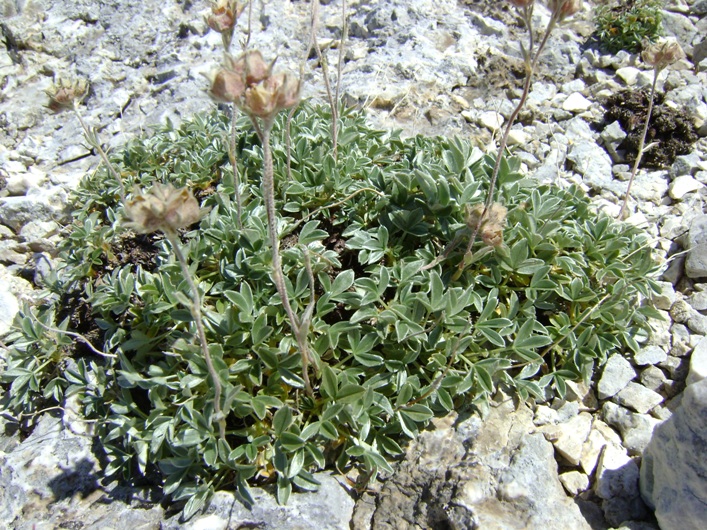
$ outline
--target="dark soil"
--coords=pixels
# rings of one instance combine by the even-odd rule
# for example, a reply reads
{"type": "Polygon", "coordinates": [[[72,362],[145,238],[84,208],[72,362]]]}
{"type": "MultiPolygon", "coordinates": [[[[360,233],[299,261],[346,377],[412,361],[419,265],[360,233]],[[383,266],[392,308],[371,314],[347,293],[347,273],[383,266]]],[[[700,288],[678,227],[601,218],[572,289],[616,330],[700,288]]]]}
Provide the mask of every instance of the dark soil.
{"type": "MultiPolygon", "coordinates": [[[[676,157],[690,152],[693,145],[698,139],[692,119],[687,111],[680,109],[674,109],[663,104],[663,95],[656,94],[654,105],[645,142],[646,147],[655,141],[656,145],[644,152],[640,163],[640,167],[661,168],[669,167],[674,162],[676,157]]],[[[649,92],[644,90],[640,91],[626,90],[609,97],[605,104],[604,126],[617,120],[628,135],[618,148],[625,150],[628,163],[635,162],[649,104],[649,92]]]]}

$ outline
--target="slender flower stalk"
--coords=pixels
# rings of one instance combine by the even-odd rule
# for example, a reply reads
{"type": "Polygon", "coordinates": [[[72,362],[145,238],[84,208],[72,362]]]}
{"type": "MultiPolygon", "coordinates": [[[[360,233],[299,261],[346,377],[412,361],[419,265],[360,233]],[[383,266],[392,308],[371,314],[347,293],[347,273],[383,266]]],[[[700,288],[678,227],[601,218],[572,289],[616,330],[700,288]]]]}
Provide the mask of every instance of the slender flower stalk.
{"type": "MultiPolygon", "coordinates": [[[[486,199],[483,210],[470,237],[464,259],[459,264],[460,269],[464,268],[471,258],[471,249],[482,226],[490,221],[490,209],[494,201],[495,187],[510,132],[528,97],[539,58],[545,47],[550,35],[558,23],[575,14],[582,6],[581,0],[549,0],[548,5],[551,15],[541,41],[534,53],[533,50],[535,46],[532,19],[535,0],[509,0],[519,11],[528,31],[528,49],[521,45],[525,69],[525,79],[520,100],[510,117],[507,123],[500,141],[486,199]]],[[[492,240],[498,241],[497,237],[492,240]]]]}
{"type": "MultiPolygon", "coordinates": [[[[272,251],[272,278],[289,321],[301,355],[302,375],[306,392],[310,395],[313,394],[308,372],[310,364],[316,364],[309,351],[307,336],[311,322],[312,302],[301,318],[296,315],[290,301],[282,268],[277,220],[274,187],[274,173],[271,142],[271,133],[276,115],[281,111],[295,107],[299,101],[300,89],[300,82],[287,74],[272,72],[273,63],[267,64],[258,50],[247,50],[237,58],[227,56],[225,67],[216,72],[212,77],[210,93],[215,99],[234,103],[249,117],[261,142],[263,153],[263,167],[262,190],[266,211],[269,238],[272,251]]],[[[313,275],[309,273],[311,289],[314,289],[313,275]]],[[[306,262],[310,258],[305,254],[306,262]]]]}
{"type": "Polygon", "coordinates": [[[677,41],[673,40],[662,40],[647,47],[643,52],[642,57],[645,63],[653,67],[653,79],[649,99],[649,103],[643,128],[636,156],[624,199],[618,215],[619,220],[623,218],[625,214],[632,186],[645,149],[645,142],[647,135],[654,105],[654,101],[658,78],[661,71],[670,65],[684,58],[685,54],[677,41]]]}

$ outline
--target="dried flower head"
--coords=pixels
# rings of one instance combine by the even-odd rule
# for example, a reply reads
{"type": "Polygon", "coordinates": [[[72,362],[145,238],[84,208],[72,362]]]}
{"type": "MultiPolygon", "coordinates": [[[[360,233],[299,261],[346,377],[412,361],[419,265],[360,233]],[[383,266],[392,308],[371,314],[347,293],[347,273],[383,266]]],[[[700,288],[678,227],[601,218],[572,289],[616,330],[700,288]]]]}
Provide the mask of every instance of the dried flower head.
{"type": "Polygon", "coordinates": [[[209,91],[209,95],[218,101],[236,103],[240,102],[245,93],[246,88],[242,74],[233,71],[225,68],[221,68],[209,77],[211,85],[209,91]]]}
{"type": "Polygon", "coordinates": [[[582,0],[548,0],[548,7],[552,14],[556,17],[558,21],[562,21],[567,18],[577,13],[582,8],[582,0]]]}
{"type": "Polygon", "coordinates": [[[140,233],[148,233],[159,231],[174,233],[179,229],[189,226],[201,220],[202,213],[197,201],[191,192],[186,188],[175,189],[171,184],[164,185],[157,183],[145,194],[140,194],[126,202],[125,208],[129,221],[129,226],[140,233]]]}
{"type": "Polygon", "coordinates": [[[48,108],[55,112],[60,112],[63,110],[72,108],[75,103],[80,103],[84,98],[88,92],[89,85],[87,81],[81,78],[74,80],[59,78],[53,84],[46,92],[50,99],[48,108]]]}
{"type": "Polygon", "coordinates": [[[685,58],[685,54],[680,45],[675,39],[661,39],[661,40],[646,47],[642,54],[642,58],[644,62],[659,71],[685,58]]]}
{"type": "MultiPolygon", "coordinates": [[[[506,223],[507,212],[507,208],[499,203],[492,203],[489,207],[481,222],[479,229],[479,234],[486,245],[497,247],[503,244],[503,229],[506,223]]],[[[484,204],[476,204],[467,208],[466,222],[468,227],[473,231],[478,225],[484,210],[484,204]]]]}
{"type": "Polygon", "coordinates": [[[511,4],[517,8],[526,8],[533,4],[535,0],[508,0],[511,4]]]}
{"type": "Polygon", "coordinates": [[[221,33],[226,50],[229,49],[237,21],[245,8],[245,4],[236,0],[218,0],[213,3],[211,12],[206,19],[207,25],[215,31],[221,33]]]}
{"type": "Polygon", "coordinates": [[[299,102],[300,82],[289,75],[282,73],[272,74],[273,63],[266,63],[261,54],[258,50],[250,50],[238,57],[226,56],[226,65],[211,76],[210,95],[219,101],[234,102],[246,112],[252,116],[270,120],[280,110],[291,108],[299,102]]]}

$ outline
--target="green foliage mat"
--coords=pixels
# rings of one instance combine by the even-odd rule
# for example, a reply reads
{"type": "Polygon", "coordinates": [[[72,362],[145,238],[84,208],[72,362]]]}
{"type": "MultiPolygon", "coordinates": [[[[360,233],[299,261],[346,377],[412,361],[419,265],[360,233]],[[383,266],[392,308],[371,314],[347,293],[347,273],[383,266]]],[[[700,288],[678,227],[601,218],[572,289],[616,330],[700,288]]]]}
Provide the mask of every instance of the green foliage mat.
{"type": "Polygon", "coordinates": [[[214,394],[188,309],[188,288],[167,243],[158,236],[137,236],[122,227],[118,183],[103,169],[87,177],[75,196],[75,222],[67,230],[59,268],[47,282],[48,301],[39,307],[25,308],[8,340],[12,344],[3,377],[5,413],[28,419],[41,408],[59,404],[72,395],[94,427],[107,461],[106,475],[154,477],[175,500],[186,500],[185,517],[201,507],[215,488],[234,488],[249,502],[248,484],[276,482],[279,499],[285,503],[294,485],[305,490],[317,487],[312,471],[331,466],[344,472],[354,464],[368,480],[402,454],[405,440],[414,437],[434,416],[469,407],[483,408],[498,387],[529,400],[565,395],[567,379],[590,379],[611,353],[635,350],[656,311],[644,303],[656,288],[650,238],[637,229],[596,213],[580,189],[540,185],[520,174],[517,159],[503,161],[497,200],[509,208],[502,247],[488,247],[477,241],[470,256],[463,257],[469,239],[468,206],[483,203],[493,159],[458,139],[411,137],[369,129],[360,113],[342,112],[337,160],[332,156],[329,110],[302,105],[291,121],[291,173],[288,178],[284,118],[275,125],[273,140],[283,266],[293,307],[298,315],[315,299],[309,342],[320,369],[311,373],[314,395],[304,393],[299,352],[271,278],[271,257],[260,185],[262,150],[246,119],[238,122],[237,154],[244,208],[239,222],[234,199],[234,180],[226,149],[230,119],[218,114],[200,118],[133,143],[115,161],[128,189],[159,181],[192,188],[208,212],[200,223],[180,235],[202,297],[210,351],[224,387],[223,409],[227,414],[227,436],[222,440],[212,419],[214,394]],[[56,329],[80,331],[111,357],[102,356],[56,329]],[[305,254],[311,259],[316,285],[312,292],[305,266],[305,254]]]}

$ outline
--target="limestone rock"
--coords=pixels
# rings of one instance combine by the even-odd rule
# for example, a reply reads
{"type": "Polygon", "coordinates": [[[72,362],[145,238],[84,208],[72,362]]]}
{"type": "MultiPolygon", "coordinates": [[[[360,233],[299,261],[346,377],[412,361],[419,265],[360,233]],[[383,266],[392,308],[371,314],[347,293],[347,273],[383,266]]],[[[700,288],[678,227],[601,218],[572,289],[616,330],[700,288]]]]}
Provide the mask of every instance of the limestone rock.
{"type": "Polygon", "coordinates": [[[707,518],[707,462],[705,455],[707,451],[707,378],[689,386],[683,395],[682,401],[672,416],[656,429],[654,436],[644,454],[640,474],[640,486],[643,499],[653,510],[662,529],[679,528],[683,530],[695,530],[702,529],[707,518]]]}
{"type": "Polygon", "coordinates": [[[662,422],[654,418],[647,414],[639,414],[628,410],[611,402],[606,402],[602,409],[602,414],[606,422],[610,425],[618,429],[621,434],[623,445],[632,455],[638,455],[642,454],[652,437],[654,428],[662,422]]]}
{"type": "MultiPolygon", "coordinates": [[[[432,431],[425,431],[409,447],[406,458],[383,485],[371,517],[372,528],[379,529],[454,528],[483,528],[510,529],[552,527],[588,530],[589,526],[581,515],[578,508],[565,493],[559,480],[552,445],[539,433],[534,433],[533,414],[524,404],[517,411],[511,399],[492,406],[486,419],[473,417],[454,428],[449,424],[432,431]]],[[[371,510],[370,504],[359,503],[362,510],[371,510]]]]}
{"type": "Polygon", "coordinates": [[[700,215],[693,220],[690,227],[688,241],[688,247],[690,251],[687,256],[685,267],[685,272],[688,277],[693,278],[701,278],[707,276],[707,215],[700,215]]]}
{"type": "Polygon", "coordinates": [[[634,355],[634,361],[636,365],[641,366],[656,364],[663,361],[667,358],[667,354],[661,347],[654,345],[652,345],[641,349],[634,355]]]}
{"type": "Polygon", "coordinates": [[[690,360],[690,366],[688,375],[686,381],[688,385],[696,383],[706,378],[707,378],[707,337],[703,337],[693,351],[690,360]]]}
{"type": "Polygon", "coordinates": [[[607,361],[597,387],[599,399],[606,399],[612,397],[620,391],[632,380],[636,377],[636,373],[629,361],[619,354],[613,354],[607,361]]]}
{"type": "Polygon", "coordinates": [[[616,526],[629,519],[639,518],[645,514],[645,507],[641,501],[639,491],[639,467],[627,454],[624,449],[613,444],[607,444],[604,449],[598,463],[596,478],[595,491],[598,496],[603,499],[602,506],[605,517],[611,526],[616,526]]]}
{"type": "Polygon", "coordinates": [[[641,384],[630,382],[626,387],[617,394],[614,398],[619,405],[625,406],[641,414],[646,413],[656,406],[663,402],[663,397],[656,392],[647,388],[641,384]]]}

